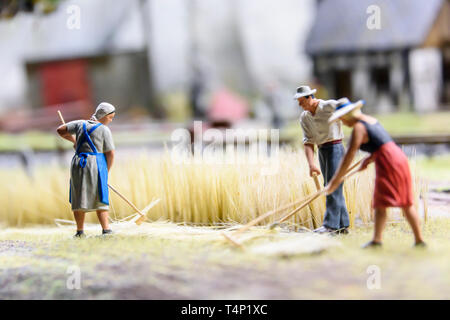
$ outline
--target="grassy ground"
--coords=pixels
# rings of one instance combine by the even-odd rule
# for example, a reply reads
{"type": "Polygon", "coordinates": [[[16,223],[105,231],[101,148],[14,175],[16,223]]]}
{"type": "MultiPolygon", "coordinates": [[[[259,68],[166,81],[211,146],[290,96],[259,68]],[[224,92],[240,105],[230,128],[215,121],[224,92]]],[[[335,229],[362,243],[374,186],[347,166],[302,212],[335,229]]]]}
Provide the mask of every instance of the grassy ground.
{"type": "MultiPolygon", "coordinates": [[[[12,134],[0,133],[0,152],[8,152],[17,151],[25,149],[30,149],[44,151],[52,151],[60,148],[70,150],[74,147],[70,143],[63,140],[57,136],[56,132],[29,131],[24,133],[12,134]]],[[[169,134],[160,132],[153,132],[151,134],[143,134],[140,132],[114,132],[114,141],[116,145],[121,146],[143,145],[156,142],[161,143],[170,139],[169,134]]]]}
{"type": "MultiPolygon", "coordinates": [[[[447,123],[450,123],[450,112],[439,112],[428,114],[404,113],[397,113],[382,115],[375,115],[381,123],[391,135],[426,134],[446,134],[450,133],[450,128],[447,123]]],[[[0,151],[16,151],[27,146],[32,149],[47,150],[54,150],[58,147],[68,149],[72,148],[71,144],[63,141],[57,137],[56,132],[50,132],[30,131],[14,135],[10,134],[0,133],[0,151]]],[[[144,144],[157,141],[156,142],[166,141],[171,138],[168,133],[160,132],[154,132],[150,135],[143,134],[140,132],[114,132],[114,139],[117,146],[121,145],[144,144]]],[[[280,135],[281,139],[286,139],[301,140],[302,135],[300,126],[297,120],[289,123],[286,127],[281,130],[280,135]]],[[[344,126],[344,132],[347,137],[352,130],[344,126]]]]}
{"type": "Polygon", "coordinates": [[[418,168],[421,176],[427,179],[432,182],[434,181],[438,181],[446,185],[446,189],[450,189],[450,155],[439,155],[441,156],[429,157],[423,157],[416,159],[417,168],[418,168]]]}
{"type": "Polygon", "coordinates": [[[377,251],[360,250],[360,245],[370,239],[372,227],[361,227],[353,230],[351,235],[330,237],[313,235],[309,233],[289,232],[278,229],[271,231],[256,227],[241,237],[245,250],[235,248],[221,238],[220,231],[209,228],[196,228],[163,223],[144,224],[139,227],[132,225],[123,228],[115,227],[116,235],[105,239],[97,236],[100,229],[96,226],[86,231],[90,237],[80,240],[72,240],[73,227],[51,228],[8,229],[0,234],[0,255],[2,267],[0,274],[0,299],[118,299],[298,299],[450,299],[450,274],[447,269],[450,262],[450,219],[434,219],[425,224],[424,231],[429,247],[425,250],[411,248],[413,237],[407,225],[403,223],[392,224],[386,229],[384,249],[377,251]],[[71,266],[80,267],[81,290],[69,290],[66,286],[71,266]],[[369,289],[367,284],[373,276],[373,268],[380,271],[379,289],[369,289]]]}
{"type": "MultiPolygon", "coordinates": [[[[374,115],[388,132],[392,135],[409,135],[432,134],[446,134],[450,133],[450,128],[447,123],[450,123],[450,112],[440,112],[436,113],[427,114],[407,113],[396,113],[381,115],[374,115]]],[[[293,139],[297,139],[301,140],[302,134],[301,128],[298,121],[295,121],[286,126],[280,133],[280,138],[293,139]]],[[[343,127],[345,136],[348,137],[352,129],[345,126],[343,127]]]]}
{"type": "Polygon", "coordinates": [[[450,128],[448,124],[450,120],[450,112],[440,112],[427,114],[407,113],[398,113],[379,115],[374,115],[386,129],[392,134],[431,134],[450,133],[450,128]]]}
{"type": "MultiPolygon", "coordinates": [[[[16,228],[3,229],[0,235],[0,299],[235,299],[450,299],[450,274],[447,269],[450,262],[450,218],[430,219],[424,227],[425,240],[430,244],[426,251],[411,249],[413,238],[408,226],[403,222],[390,225],[385,232],[385,245],[381,251],[363,251],[359,246],[369,240],[372,233],[372,226],[360,226],[347,236],[325,237],[277,229],[271,232],[262,227],[252,229],[241,238],[244,242],[244,250],[236,249],[223,239],[219,230],[181,226],[165,223],[114,226],[115,235],[107,238],[98,237],[100,229],[97,225],[87,229],[88,239],[72,240],[73,226],[61,228],[51,227],[16,228]],[[72,267],[79,268],[81,275],[81,290],[68,290],[67,285],[72,267]],[[369,289],[367,283],[371,278],[370,270],[380,270],[380,289],[369,289]]],[[[448,156],[415,160],[421,175],[433,180],[444,182],[447,189],[450,178],[448,156]]],[[[411,128],[415,121],[398,128],[411,128]]],[[[447,200],[444,204],[447,213],[449,208],[447,200]]],[[[421,121],[417,125],[427,124],[431,122],[421,121]]]]}

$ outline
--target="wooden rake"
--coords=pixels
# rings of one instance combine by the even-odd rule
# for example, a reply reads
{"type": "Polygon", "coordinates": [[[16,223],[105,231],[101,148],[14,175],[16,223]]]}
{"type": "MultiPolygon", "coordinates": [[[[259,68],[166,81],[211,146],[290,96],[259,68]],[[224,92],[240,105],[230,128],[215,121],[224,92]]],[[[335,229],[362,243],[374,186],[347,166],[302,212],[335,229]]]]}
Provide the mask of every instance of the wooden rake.
{"type": "MultiPolygon", "coordinates": [[[[224,232],[222,232],[223,237],[235,246],[242,248],[242,244],[235,239],[234,238],[265,219],[277,213],[284,211],[284,210],[300,204],[301,205],[287,214],[277,222],[271,225],[269,228],[272,229],[279,224],[285,221],[294,215],[310,203],[318,198],[325,193],[325,189],[321,188],[317,176],[314,176],[315,183],[319,190],[313,194],[303,199],[296,201],[277,209],[268,212],[262,215],[251,221],[233,233],[234,236],[228,235],[224,232]]],[[[362,159],[353,165],[347,170],[347,174],[344,176],[343,181],[349,178],[358,172],[357,170],[350,172],[361,163],[362,159]]]]}
{"type": "MultiPolygon", "coordinates": [[[[323,191],[318,180],[317,175],[315,175],[314,178],[317,190],[317,192],[312,195],[309,196],[301,201],[302,204],[298,207],[286,215],[277,222],[274,223],[269,226],[270,229],[273,229],[281,223],[287,220],[296,213],[300,211],[302,209],[307,205],[322,195],[323,191]]],[[[347,171],[347,173],[344,177],[343,181],[345,180],[358,171],[354,171],[354,172],[350,174],[351,171],[358,166],[359,166],[362,161],[362,159],[353,164],[347,171]]]]}
{"type": "MultiPolygon", "coordinates": [[[[134,209],[140,216],[139,218],[134,221],[137,225],[138,225],[142,224],[146,219],[147,221],[146,213],[155,205],[159,202],[159,198],[157,201],[154,201],[144,209],[143,210],[139,210],[136,206],[117,190],[108,183],[108,187],[113,191],[122,199],[134,209]]],[[[62,123],[66,124],[60,110],[57,110],[58,114],[62,123]]]]}

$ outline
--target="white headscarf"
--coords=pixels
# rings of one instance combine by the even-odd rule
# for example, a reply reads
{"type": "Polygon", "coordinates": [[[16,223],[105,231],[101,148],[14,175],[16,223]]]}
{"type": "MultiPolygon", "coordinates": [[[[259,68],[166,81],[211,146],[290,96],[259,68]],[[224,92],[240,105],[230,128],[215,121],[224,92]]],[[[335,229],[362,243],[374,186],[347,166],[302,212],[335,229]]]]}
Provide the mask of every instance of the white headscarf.
{"type": "Polygon", "coordinates": [[[111,104],[104,102],[103,102],[99,104],[91,118],[92,120],[96,120],[97,121],[109,114],[115,112],[115,107],[111,104]]]}

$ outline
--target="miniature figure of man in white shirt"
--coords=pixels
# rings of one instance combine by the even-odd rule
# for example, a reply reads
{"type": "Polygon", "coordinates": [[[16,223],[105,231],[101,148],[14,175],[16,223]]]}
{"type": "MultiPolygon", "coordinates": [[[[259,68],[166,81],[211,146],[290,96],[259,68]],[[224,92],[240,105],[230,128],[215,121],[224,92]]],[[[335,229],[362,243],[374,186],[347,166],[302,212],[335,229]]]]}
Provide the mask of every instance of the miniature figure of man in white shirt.
{"type": "MultiPolygon", "coordinates": [[[[345,154],[345,150],[342,144],[343,134],[341,121],[339,121],[329,124],[328,120],[335,110],[338,103],[336,100],[323,100],[314,98],[315,89],[311,90],[309,86],[299,86],[294,96],[303,110],[301,114],[300,121],[303,132],[303,141],[305,153],[309,166],[310,176],[323,174],[324,186],[326,186],[328,182],[333,176],[339,165],[341,160],[345,154]],[[316,167],[314,161],[314,146],[317,145],[319,158],[320,170],[316,167]]],[[[349,221],[349,217],[343,193],[343,183],[334,192],[326,197],[326,210],[324,217],[323,226],[313,231],[319,233],[348,233],[349,221]]]]}

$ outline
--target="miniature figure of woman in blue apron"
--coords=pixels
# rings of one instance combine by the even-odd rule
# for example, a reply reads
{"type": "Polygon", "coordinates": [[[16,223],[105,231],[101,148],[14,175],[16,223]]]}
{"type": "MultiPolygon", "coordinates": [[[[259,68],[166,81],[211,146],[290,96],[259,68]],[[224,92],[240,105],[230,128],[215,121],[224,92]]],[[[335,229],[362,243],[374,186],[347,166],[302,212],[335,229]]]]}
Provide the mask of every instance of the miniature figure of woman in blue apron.
{"type": "Polygon", "coordinates": [[[74,147],[76,151],[71,164],[70,195],[70,200],[77,226],[77,231],[75,237],[84,237],[84,227],[85,213],[91,211],[96,211],[98,218],[103,230],[101,234],[109,234],[112,232],[109,226],[108,217],[109,211],[108,173],[114,161],[114,145],[111,132],[107,126],[113,119],[115,115],[115,107],[109,103],[101,102],[90,120],[76,120],[60,126],[57,130],[58,134],[63,138],[74,143],[74,147]],[[72,135],[75,134],[76,138],[72,135]]]}

